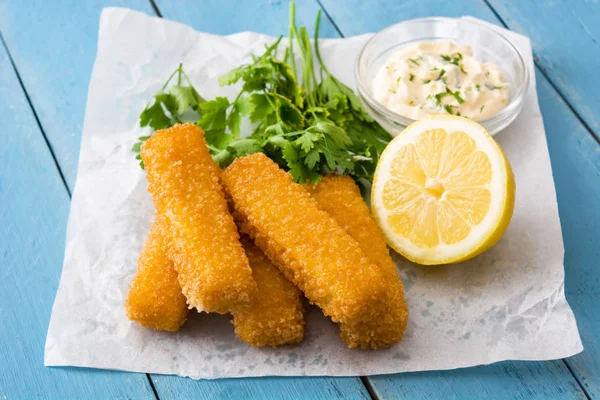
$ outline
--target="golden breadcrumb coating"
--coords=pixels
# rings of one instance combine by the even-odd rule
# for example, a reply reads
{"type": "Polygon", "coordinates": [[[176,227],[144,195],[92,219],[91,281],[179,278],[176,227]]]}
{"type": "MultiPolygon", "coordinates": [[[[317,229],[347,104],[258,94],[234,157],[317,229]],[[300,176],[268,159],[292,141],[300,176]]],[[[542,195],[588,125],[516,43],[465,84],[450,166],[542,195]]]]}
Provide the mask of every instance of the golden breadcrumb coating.
{"type": "Polygon", "coordinates": [[[389,287],[385,297],[385,301],[379,316],[370,321],[353,324],[340,324],[341,337],[349,347],[374,348],[382,348],[402,340],[407,324],[408,312],[403,290],[403,285],[397,273],[396,266],[391,258],[386,244],[378,227],[361,195],[358,187],[349,176],[329,176],[322,179],[319,184],[306,187],[321,209],[329,213],[346,232],[357,241],[366,255],[380,266],[386,276],[389,287]]]}
{"type": "Polygon", "coordinates": [[[259,347],[270,346],[275,347],[285,344],[295,344],[302,341],[304,334],[304,317],[301,292],[273,265],[260,249],[256,247],[248,237],[244,235],[241,241],[246,251],[258,289],[257,295],[249,308],[234,313],[233,323],[237,336],[244,342],[250,345],[259,347]]]}
{"type": "Polygon", "coordinates": [[[283,273],[290,280],[301,289],[310,302],[316,304],[335,322],[356,322],[370,319],[378,310],[387,286],[380,267],[369,260],[356,242],[325,212],[319,209],[316,202],[303,187],[293,182],[290,175],[262,153],[236,159],[221,175],[223,186],[234,203],[234,216],[243,233],[247,233],[283,273]]]}
{"type": "Polygon", "coordinates": [[[256,286],[244,251],[240,243],[237,228],[228,209],[218,177],[219,171],[207,149],[203,130],[192,124],[185,124],[158,131],[142,145],[141,154],[147,174],[148,186],[158,213],[166,217],[170,235],[170,256],[174,263],[182,290],[190,306],[202,311],[223,313],[232,312],[248,306],[256,291],[256,286]]]}
{"type": "Polygon", "coordinates": [[[164,235],[168,229],[163,218],[157,216],[153,223],[147,239],[143,247],[139,258],[136,274],[131,284],[130,289],[125,305],[127,317],[143,326],[157,330],[176,331],[181,327],[186,320],[189,311],[186,303],[186,299],[182,293],[172,261],[167,256],[166,246],[164,235]]]}

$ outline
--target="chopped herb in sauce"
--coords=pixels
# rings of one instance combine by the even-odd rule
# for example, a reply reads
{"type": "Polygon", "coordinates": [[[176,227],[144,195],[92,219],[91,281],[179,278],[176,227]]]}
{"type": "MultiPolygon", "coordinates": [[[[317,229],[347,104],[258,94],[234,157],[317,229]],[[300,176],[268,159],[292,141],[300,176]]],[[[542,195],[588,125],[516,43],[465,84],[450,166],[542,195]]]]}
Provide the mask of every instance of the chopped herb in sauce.
{"type": "Polygon", "coordinates": [[[412,58],[408,58],[408,61],[412,63],[417,66],[420,66],[420,64],[417,60],[412,58]]]}
{"type": "Polygon", "coordinates": [[[461,53],[456,53],[457,55],[453,57],[452,57],[448,55],[440,55],[443,60],[451,64],[456,65],[458,66],[463,57],[461,53]]]}
{"type": "Polygon", "coordinates": [[[485,106],[486,105],[482,105],[480,108],[479,112],[481,113],[483,110],[485,106]]]}
{"type": "Polygon", "coordinates": [[[442,79],[442,78],[444,75],[446,71],[443,69],[442,69],[437,79],[435,80],[439,80],[442,79]]]}
{"type": "Polygon", "coordinates": [[[470,48],[445,41],[419,44],[403,49],[393,56],[385,66],[391,65],[391,68],[397,68],[397,72],[392,74],[383,68],[373,82],[374,97],[391,110],[413,119],[418,119],[430,114],[442,113],[471,118],[475,120],[484,118],[483,111],[487,111],[485,116],[495,114],[507,104],[508,84],[503,80],[501,70],[495,65],[475,59],[470,48]],[[400,82],[408,85],[398,90],[400,82]],[[480,106],[485,103],[485,109],[480,106]],[[394,96],[389,95],[397,92],[394,96]]]}

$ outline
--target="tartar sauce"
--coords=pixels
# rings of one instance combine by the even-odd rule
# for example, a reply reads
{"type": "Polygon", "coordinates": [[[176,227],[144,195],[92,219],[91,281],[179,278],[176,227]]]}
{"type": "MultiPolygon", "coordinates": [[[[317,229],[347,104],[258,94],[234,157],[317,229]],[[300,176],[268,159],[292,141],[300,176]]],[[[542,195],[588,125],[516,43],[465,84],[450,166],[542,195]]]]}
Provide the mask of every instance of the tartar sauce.
{"type": "Polygon", "coordinates": [[[508,100],[509,86],[504,80],[500,69],[494,63],[483,63],[473,58],[470,46],[460,46],[448,41],[436,41],[434,42],[425,42],[405,48],[392,55],[374,78],[372,88],[375,99],[389,109],[403,116],[416,120],[431,114],[440,114],[445,113],[464,116],[478,121],[490,117],[505,107],[508,100]]]}

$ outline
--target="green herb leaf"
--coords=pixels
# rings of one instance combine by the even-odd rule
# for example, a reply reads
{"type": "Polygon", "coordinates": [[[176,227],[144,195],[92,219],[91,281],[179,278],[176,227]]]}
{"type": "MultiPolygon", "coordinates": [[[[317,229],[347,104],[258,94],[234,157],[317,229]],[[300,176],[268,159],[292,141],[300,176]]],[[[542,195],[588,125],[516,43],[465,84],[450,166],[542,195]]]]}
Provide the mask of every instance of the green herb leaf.
{"type": "Polygon", "coordinates": [[[174,86],[169,89],[169,91],[174,97],[177,104],[177,113],[182,114],[190,108],[197,110],[199,105],[205,101],[192,86],[174,86]]]}
{"type": "Polygon", "coordinates": [[[216,99],[202,103],[200,106],[202,112],[202,116],[198,122],[198,125],[205,130],[220,130],[225,128],[227,123],[226,119],[227,111],[230,105],[229,100],[224,97],[217,97],[216,99]]]}
{"type": "Polygon", "coordinates": [[[142,112],[140,116],[140,126],[143,127],[149,126],[155,130],[165,129],[173,125],[176,121],[178,105],[177,101],[174,95],[160,91],[154,95],[151,105],[146,107],[142,112]]]}

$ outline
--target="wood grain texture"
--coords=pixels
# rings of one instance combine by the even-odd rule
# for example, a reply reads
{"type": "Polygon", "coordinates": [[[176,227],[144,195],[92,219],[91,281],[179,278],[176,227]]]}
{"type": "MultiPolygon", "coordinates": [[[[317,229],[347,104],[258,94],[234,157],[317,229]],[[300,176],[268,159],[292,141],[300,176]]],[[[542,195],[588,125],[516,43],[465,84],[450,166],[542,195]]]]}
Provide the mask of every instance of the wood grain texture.
{"type": "Polygon", "coordinates": [[[598,308],[600,296],[600,238],[598,234],[600,230],[600,147],[589,132],[582,125],[573,113],[567,110],[566,104],[539,71],[536,75],[540,105],[544,120],[557,194],[565,251],[565,288],[566,296],[575,314],[584,347],[584,352],[565,360],[590,398],[600,399],[600,321],[598,317],[598,308]]]}
{"type": "Polygon", "coordinates": [[[534,1],[489,0],[489,3],[510,29],[530,37],[538,66],[543,70],[545,74],[600,140],[600,76],[598,72],[600,68],[600,4],[597,0],[578,0],[574,1],[562,0],[534,1]]]}
{"type": "Polygon", "coordinates": [[[89,1],[65,0],[57,1],[16,0],[0,2],[0,28],[8,49],[18,69],[22,81],[70,188],[74,187],[89,80],[96,52],[100,12],[105,6],[122,6],[154,14],[149,0],[97,0],[89,1]]]}
{"type": "Polygon", "coordinates": [[[206,400],[214,399],[235,400],[267,399],[271,400],[300,399],[322,400],[329,399],[371,399],[365,387],[358,378],[340,378],[276,377],[229,379],[194,381],[187,379],[153,375],[152,380],[161,400],[185,398],[192,398],[206,400]]]}
{"type": "Polygon", "coordinates": [[[2,124],[0,131],[0,292],[2,296],[0,303],[0,399],[25,398],[121,398],[132,397],[153,399],[154,395],[146,376],[142,374],[67,368],[45,368],[43,358],[45,337],[62,266],[65,231],[69,208],[69,198],[53,159],[4,48],[0,42],[0,120],[2,124]]]}
{"type": "MultiPolygon", "coordinates": [[[[246,31],[252,31],[275,36],[283,35],[287,36],[289,28],[289,1],[275,0],[257,0],[240,2],[239,0],[205,0],[200,3],[195,0],[155,0],[155,4],[164,18],[171,19],[185,24],[199,31],[225,35],[246,31]]],[[[296,0],[296,19],[298,26],[305,25],[312,38],[314,30],[316,15],[319,5],[315,0],[296,0]]],[[[321,37],[336,37],[337,33],[329,20],[325,18],[321,20],[321,37]]]]}
{"type": "Polygon", "coordinates": [[[447,400],[454,399],[459,400],[474,399],[575,399],[586,400],[585,394],[574,380],[563,362],[542,362],[538,363],[524,362],[512,362],[455,370],[450,373],[433,371],[373,377],[369,379],[375,393],[379,399],[393,399],[397,398],[416,399],[442,399],[447,400]],[[546,364],[546,368],[539,368],[538,364],[546,364]]]}
{"type": "MultiPolygon", "coordinates": [[[[539,100],[544,118],[557,193],[565,246],[566,296],[576,315],[585,349],[584,353],[571,358],[567,362],[588,394],[600,397],[598,390],[599,365],[598,340],[600,336],[600,322],[594,317],[600,285],[600,271],[597,267],[600,263],[598,228],[600,224],[600,202],[597,194],[600,189],[600,148],[591,135],[580,122],[543,75],[537,74],[539,100]]],[[[346,2],[343,6],[334,0],[321,0],[323,6],[344,35],[354,35],[370,31],[374,32],[401,20],[434,15],[453,16],[471,15],[500,25],[500,22],[485,3],[472,1],[446,2],[427,0],[398,2],[391,0],[377,0],[368,4],[358,1],[346,2]]],[[[555,383],[553,395],[563,397],[563,389],[577,397],[578,393],[571,380],[557,381],[554,376],[559,368],[563,371],[560,360],[555,362],[528,364],[528,369],[537,370],[532,376],[539,377],[527,387],[509,374],[496,369],[498,380],[504,382],[506,397],[519,397],[523,390],[531,390],[535,393],[546,393],[555,383]]],[[[439,372],[439,379],[446,381],[445,387],[460,391],[461,381],[454,378],[462,371],[439,372]]],[[[373,388],[383,393],[388,386],[394,386],[391,379],[382,381],[372,380],[373,388]]],[[[517,368],[515,363],[501,363],[503,369],[517,368]]],[[[488,380],[491,389],[495,380],[488,380]]],[[[556,31],[552,37],[556,39],[556,31]]]]}

